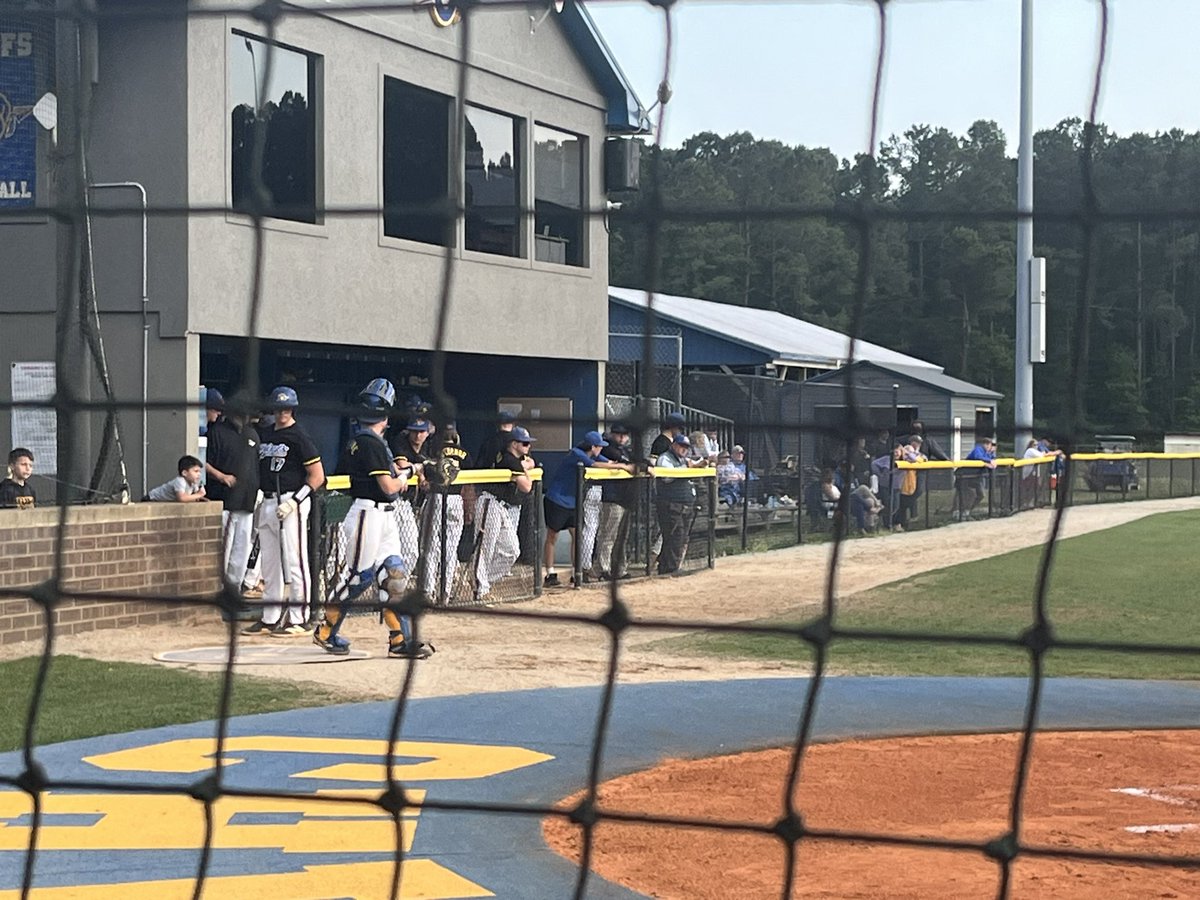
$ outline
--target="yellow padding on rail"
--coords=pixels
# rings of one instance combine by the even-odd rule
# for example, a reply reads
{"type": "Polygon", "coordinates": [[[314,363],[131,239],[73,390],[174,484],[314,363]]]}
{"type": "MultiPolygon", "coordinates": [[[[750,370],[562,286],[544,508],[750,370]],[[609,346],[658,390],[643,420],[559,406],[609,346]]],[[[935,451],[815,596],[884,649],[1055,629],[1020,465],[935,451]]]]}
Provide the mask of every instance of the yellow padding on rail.
{"type": "MultiPolygon", "coordinates": [[[[685,469],[670,467],[651,467],[647,471],[656,477],[675,478],[687,477],[692,478],[716,478],[716,468],[709,467],[685,469]]],[[[585,480],[616,480],[629,479],[645,476],[631,474],[625,471],[612,469],[589,468],[584,471],[585,480]]]]}
{"type": "Polygon", "coordinates": [[[665,467],[653,467],[648,470],[656,477],[669,478],[716,478],[716,469],[710,467],[681,469],[683,468],[665,467]]]}
{"type": "MultiPolygon", "coordinates": [[[[1071,460],[1079,461],[1161,460],[1191,460],[1200,459],[1200,453],[1171,453],[1140,452],[1136,453],[1077,453],[1069,455],[1071,460]]],[[[969,468],[985,468],[987,463],[977,460],[961,460],[959,461],[934,461],[916,462],[898,461],[895,468],[902,469],[927,470],[969,468]]],[[[1017,468],[1033,465],[1046,465],[1056,458],[1052,455],[1042,457],[1026,459],[998,458],[994,461],[998,468],[1017,468]]]]}
{"type": "Polygon", "coordinates": [[[586,480],[593,480],[597,481],[608,480],[626,480],[635,478],[635,475],[626,471],[614,469],[589,468],[584,470],[584,476],[586,480]]]}
{"type": "MultiPolygon", "coordinates": [[[[457,485],[472,484],[492,484],[509,482],[515,474],[508,470],[496,469],[484,469],[480,470],[460,470],[451,484],[457,485]]],[[[350,486],[350,480],[348,475],[332,475],[327,478],[326,489],[336,491],[347,491],[350,486]]],[[[539,482],[543,476],[543,469],[535,468],[528,473],[531,479],[539,482]]],[[[408,480],[409,486],[414,486],[419,482],[415,476],[408,480]]]]}

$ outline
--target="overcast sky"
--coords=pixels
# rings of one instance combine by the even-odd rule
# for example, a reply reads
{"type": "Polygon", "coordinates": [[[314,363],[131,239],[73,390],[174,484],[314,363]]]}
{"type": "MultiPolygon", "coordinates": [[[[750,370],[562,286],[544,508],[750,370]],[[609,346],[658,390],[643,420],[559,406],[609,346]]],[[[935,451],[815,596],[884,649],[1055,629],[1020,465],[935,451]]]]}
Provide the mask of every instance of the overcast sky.
{"type": "MultiPolygon", "coordinates": [[[[697,131],[750,131],[757,137],[831,149],[843,159],[867,150],[872,77],[877,49],[878,15],[874,1],[722,3],[681,0],[673,6],[674,54],[670,79],[674,94],[667,108],[664,145],[675,146],[697,131]]],[[[976,119],[998,121],[1014,154],[1017,134],[1020,0],[891,0],[887,7],[887,46],[879,136],[881,140],[916,123],[944,126],[960,134],[976,119]]],[[[1170,129],[1200,131],[1200,0],[1110,0],[1108,51],[1098,119],[1120,135],[1170,129]]],[[[1049,128],[1067,116],[1086,118],[1099,45],[1100,0],[1036,0],[1034,15],[1034,127],[1049,128]]],[[[617,3],[590,2],[587,6],[646,107],[653,103],[662,74],[665,43],[664,13],[644,2],[617,3]]]]}

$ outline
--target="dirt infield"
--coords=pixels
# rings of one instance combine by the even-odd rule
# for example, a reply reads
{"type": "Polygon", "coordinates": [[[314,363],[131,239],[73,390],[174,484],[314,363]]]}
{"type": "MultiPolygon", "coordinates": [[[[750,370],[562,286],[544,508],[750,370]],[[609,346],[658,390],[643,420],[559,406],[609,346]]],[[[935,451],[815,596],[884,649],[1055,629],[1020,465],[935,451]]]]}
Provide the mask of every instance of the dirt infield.
{"type": "MultiPolygon", "coordinates": [[[[1200,733],[1189,731],[1040,733],[1036,738],[1022,818],[1021,843],[1051,850],[1200,857],[1200,768],[1195,752],[1200,733]]],[[[806,754],[795,800],[807,828],[816,830],[985,843],[1007,832],[1020,736],[1008,734],[877,740],[815,745],[806,754]]],[[[592,870],[653,898],[779,898],[782,892],[786,850],[779,838],[742,831],[603,822],[595,830],[592,870]]],[[[1000,866],[978,850],[930,849],[856,841],[813,838],[800,842],[794,898],[950,898],[995,896],[1000,882],[1000,866]]],[[[674,761],[603,784],[598,801],[604,811],[772,826],[782,814],[790,751],[784,749],[693,761],[674,761]]],[[[1200,870],[1023,856],[1015,861],[1010,896],[1070,900],[1100,897],[1193,897],[1200,893],[1200,870]]],[[[565,856],[578,862],[581,831],[562,818],[553,818],[543,828],[549,845],[565,856]]]]}
{"type": "MultiPolygon", "coordinates": [[[[440,652],[418,666],[412,696],[433,696],[597,684],[606,680],[610,635],[601,626],[494,616],[489,609],[450,614],[431,613],[423,622],[423,634],[440,652]]],[[[719,559],[716,568],[683,578],[623,583],[620,595],[635,617],[700,622],[756,619],[806,607],[816,610],[822,601],[831,546],[821,544],[719,559]]],[[[1044,542],[1052,517],[1047,509],[1008,518],[850,541],[843,544],[837,582],[838,598],[851,604],[854,593],[926,571],[994,555],[1044,542]]],[[[727,679],[806,673],[808,666],[754,660],[716,660],[711,657],[665,656],[648,646],[671,632],[631,630],[624,635],[619,674],[621,682],[727,679]]],[[[214,613],[181,626],[157,626],[60,638],[54,652],[121,661],[152,662],[156,652],[222,644],[226,632],[214,613]]],[[[395,697],[407,667],[397,660],[375,658],[324,666],[240,667],[242,674],[322,683],[332,698],[395,697]]],[[[1089,533],[1163,511],[1200,508],[1200,497],[1075,507],[1067,511],[1064,536],[1089,533]]],[[[507,607],[517,611],[599,616],[610,602],[605,589],[553,592],[536,601],[507,607]]],[[[372,615],[351,619],[343,632],[359,648],[382,657],[387,633],[372,615]]],[[[41,653],[40,643],[10,644],[10,657],[41,653]]],[[[262,638],[260,643],[279,643],[280,639],[262,638]]]]}

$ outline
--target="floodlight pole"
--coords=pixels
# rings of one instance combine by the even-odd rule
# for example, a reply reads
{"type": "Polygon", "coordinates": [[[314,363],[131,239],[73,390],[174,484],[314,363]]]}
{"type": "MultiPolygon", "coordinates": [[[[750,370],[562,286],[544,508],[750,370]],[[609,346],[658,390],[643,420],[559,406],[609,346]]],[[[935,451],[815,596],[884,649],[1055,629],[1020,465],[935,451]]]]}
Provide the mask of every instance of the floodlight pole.
{"type": "Polygon", "coordinates": [[[1017,206],[1018,214],[1016,244],[1016,306],[1014,408],[1014,452],[1019,456],[1031,437],[1033,423],[1033,364],[1031,360],[1031,318],[1032,310],[1031,287],[1031,270],[1033,255],[1033,187],[1032,64],[1032,0],[1021,0],[1020,90],[1017,206]]]}

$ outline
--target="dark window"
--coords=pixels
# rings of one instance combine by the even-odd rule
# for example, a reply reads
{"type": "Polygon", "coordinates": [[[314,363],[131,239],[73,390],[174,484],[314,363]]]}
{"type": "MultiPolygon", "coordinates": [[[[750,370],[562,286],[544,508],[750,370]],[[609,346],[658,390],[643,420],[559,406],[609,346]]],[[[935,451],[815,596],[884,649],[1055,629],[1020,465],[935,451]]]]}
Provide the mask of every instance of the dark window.
{"type": "Polygon", "coordinates": [[[465,165],[465,249],[516,257],[522,255],[520,239],[521,160],[518,150],[520,143],[520,119],[472,106],[466,107],[465,165]]]}
{"type": "Polygon", "coordinates": [[[582,137],[542,125],[536,125],[534,137],[535,227],[534,231],[535,260],[578,266],[585,265],[584,242],[584,199],[585,143],[582,137]]]}
{"type": "Polygon", "coordinates": [[[263,133],[263,153],[260,174],[266,192],[264,214],[272,217],[316,224],[318,219],[317,176],[317,83],[318,57],[234,31],[229,37],[229,77],[232,126],[231,177],[233,209],[247,213],[254,209],[253,165],[256,134],[263,133]],[[269,84],[261,83],[266,71],[268,54],[272,54],[269,84]]]}
{"type": "Polygon", "coordinates": [[[451,162],[449,141],[452,104],[451,98],[385,77],[384,88],[383,156],[384,233],[389,236],[443,246],[453,246],[456,214],[449,203],[451,162]]]}

